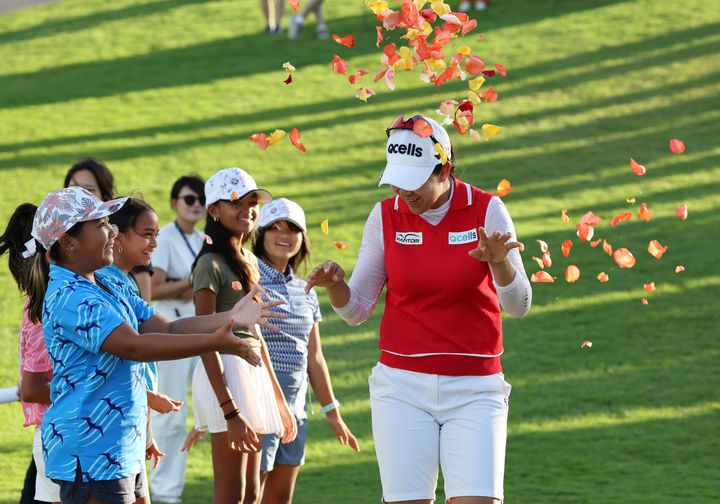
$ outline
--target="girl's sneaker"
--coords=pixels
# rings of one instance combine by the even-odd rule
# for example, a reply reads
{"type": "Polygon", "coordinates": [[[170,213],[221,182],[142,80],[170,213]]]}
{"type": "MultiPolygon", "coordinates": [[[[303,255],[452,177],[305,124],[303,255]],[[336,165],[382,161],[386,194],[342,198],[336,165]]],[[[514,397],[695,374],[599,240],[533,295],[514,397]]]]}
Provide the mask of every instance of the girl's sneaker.
{"type": "Polygon", "coordinates": [[[329,37],[329,31],[328,26],[324,23],[322,23],[317,25],[317,36],[319,40],[327,40],[329,37]]]}
{"type": "Polygon", "coordinates": [[[289,39],[293,40],[298,38],[301,32],[303,26],[304,20],[301,15],[294,15],[289,17],[288,36],[289,39]]]}

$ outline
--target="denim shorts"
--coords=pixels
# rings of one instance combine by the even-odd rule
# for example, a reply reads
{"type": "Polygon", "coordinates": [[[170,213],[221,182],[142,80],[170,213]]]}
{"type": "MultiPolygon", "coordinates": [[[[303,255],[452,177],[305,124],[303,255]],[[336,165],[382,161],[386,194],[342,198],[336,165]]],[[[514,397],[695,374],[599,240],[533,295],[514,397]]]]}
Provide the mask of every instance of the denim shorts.
{"type": "Polygon", "coordinates": [[[276,372],[277,378],[290,409],[296,418],[298,431],[296,439],[288,444],[280,444],[280,437],[275,434],[263,434],[262,439],[261,471],[272,471],[275,463],[293,466],[299,466],[304,464],[304,456],[307,431],[306,396],[308,388],[308,377],[306,371],[290,372],[276,372]]]}
{"type": "Polygon", "coordinates": [[[74,482],[57,480],[52,480],[60,486],[60,499],[63,504],[85,504],[90,497],[108,504],[133,504],[137,499],[145,496],[147,492],[147,486],[145,482],[145,471],[143,470],[137,475],[120,479],[83,482],[80,467],[78,466],[74,482]]]}

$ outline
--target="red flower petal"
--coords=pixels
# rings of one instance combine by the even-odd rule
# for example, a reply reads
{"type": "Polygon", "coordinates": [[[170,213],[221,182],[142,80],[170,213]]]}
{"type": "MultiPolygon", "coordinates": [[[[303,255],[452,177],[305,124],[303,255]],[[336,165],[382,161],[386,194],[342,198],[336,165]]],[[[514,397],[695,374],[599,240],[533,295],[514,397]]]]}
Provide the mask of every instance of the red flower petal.
{"type": "Polygon", "coordinates": [[[293,10],[296,14],[299,10],[299,0],[288,0],[288,3],[289,5],[293,10]]]}
{"type": "Polygon", "coordinates": [[[577,230],[577,234],[581,241],[586,242],[593,238],[594,232],[594,227],[587,224],[581,223],[576,226],[577,230]]]}
{"type": "Polygon", "coordinates": [[[348,63],[337,55],[334,55],[332,62],[333,71],[341,75],[345,75],[347,71],[348,63]]]}
{"type": "Polygon", "coordinates": [[[242,288],[241,282],[237,281],[233,281],[231,284],[231,288],[236,291],[240,291],[244,290],[242,288]]]}
{"type": "Polygon", "coordinates": [[[626,248],[620,248],[615,250],[613,254],[613,258],[618,266],[621,268],[632,268],[636,264],[636,260],[632,253],[626,248]]]}
{"type": "Polygon", "coordinates": [[[255,143],[261,150],[266,150],[269,144],[266,133],[256,133],[249,136],[248,139],[255,143]]]}
{"type": "Polygon", "coordinates": [[[638,218],[648,222],[650,221],[652,216],[652,212],[648,209],[645,202],[644,201],[641,205],[639,213],[637,215],[638,218]]]}
{"type": "Polygon", "coordinates": [[[376,47],[380,48],[379,47],[384,38],[382,32],[382,26],[377,26],[376,28],[377,32],[376,47]]]}
{"type": "Polygon", "coordinates": [[[648,305],[648,300],[646,298],[642,298],[641,301],[642,304],[644,305],[648,305]]]}
{"type": "Polygon", "coordinates": [[[605,253],[611,256],[613,255],[613,249],[611,245],[611,244],[604,240],[603,241],[603,249],[605,253]]]}
{"type": "Polygon", "coordinates": [[[583,341],[580,346],[583,348],[588,347],[586,348],[591,348],[593,345],[592,341],[583,341]]]}
{"type": "Polygon", "coordinates": [[[591,226],[595,226],[601,222],[603,219],[595,215],[592,211],[588,211],[585,215],[582,216],[579,222],[583,224],[591,226]]]}
{"type": "Polygon", "coordinates": [[[306,152],[306,147],[301,143],[300,134],[299,130],[297,128],[293,128],[289,134],[289,138],[292,144],[298,149],[303,152],[306,152]]]}
{"type": "Polygon", "coordinates": [[[667,250],[668,246],[663,247],[657,240],[652,240],[648,246],[648,251],[651,255],[657,259],[661,259],[664,254],[667,250]]]}
{"type": "Polygon", "coordinates": [[[565,274],[565,278],[566,282],[573,283],[577,281],[580,277],[580,271],[578,267],[574,265],[568,265],[565,274]]]}
{"type": "Polygon", "coordinates": [[[283,80],[284,84],[288,85],[293,81],[291,73],[290,75],[289,73],[287,79],[283,80]]]}
{"type": "Polygon", "coordinates": [[[630,167],[633,172],[634,173],[639,176],[643,176],[646,172],[646,168],[642,165],[638,164],[632,157],[630,160],[630,167]]]}
{"type": "Polygon", "coordinates": [[[390,14],[384,17],[383,21],[383,27],[387,30],[392,30],[401,23],[402,19],[402,12],[398,11],[390,14]]]}
{"type": "Polygon", "coordinates": [[[599,238],[599,239],[590,242],[590,246],[593,248],[595,248],[599,245],[602,240],[602,239],[599,238]]]}
{"type": "Polygon", "coordinates": [[[686,204],[681,204],[676,211],[676,216],[682,220],[686,220],[688,216],[688,208],[686,204]]]}
{"type": "Polygon", "coordinates": [[[602,283],[604,283],[608,281],[609,279],[608,275],[604,272],[602,272],[598,274],[596,278],[602,283]]]}
{"type": "Polygon", "coordinates": [[[467,72],[471,75],[475,75],[479,73],[484,69],[485,65],[482,59],[477,56],[469,55],[466,59],[464,66],[466,72],[467,72]]]}
{"type": "Polygon", "coordinates": [[[413,132],[417,135],[423,138],[431,137],[432,133],[432,127],[426,120],[419,119],[414,122],[413,127],[413,132]]]}
{"type": "Polygon", "coordinates": [[[564,240],[561,247],[562,253],[564,257],[568,258],[573,244],[571,240],[564,240]]]}
{"type": "Polygon", "coordinates": [[[555,277],[553,277],[543,270],[539,272],[533,273],[531,277],[531,281],[535,283],[554,283],[555,277]]]}
{"type": "Polygon", "coordinates": [[[671,139],[669,142],[669,146],[671,151],[676,154],[680,154],[684,153],[686,148],[684,142],[678,139],[671,139]]]}
{"type": "Polygon", "coordinates": [[[481,93],[479,93],[479,96],[487,101],[488,103],[496,101],[498,98],[498,93],[492,88],[490,88],[485,91],[481,93]]]}
{"type": "Polygon", "coordinates": [[[542,256],[542,262],[545,267],[551,267],[552,263],[552,260],[550,255],[549,252],[545,252],[542,256]]]}
{"type": "Polygon", "coordinates": [[[334,244],[334,246],[341,250],[345,249],[350,244],[347,242],[342,242],[336,241],[332,244],[334,244]]]}
{"type": "Polygon", "coordinates": [[[463,23],[461,33],[463,36],[473,30],[477,27],[477,22],[475,19],[471,19],[463,23]]]}
{"type": "Polygon", "coordinates": [[[644,284],[643,287],[645,291],[650,292],[654,292],[656,289],[655,283],[653,282],[649,282],[651,283],[644,284]]]}
{"type": "Polygon", "coordinates": [[[351,34],[341,37],[337,34],[333,34],[332,39],[339,44],[349,48],[353,48],[355,44],[355,37],[351,34]]]}
{"type": "Polygon", "coordinates": [[[624,221],[629,220],[633,217],[631,212],[624,212],[617,215],[610,221],[610,225],[611,227],[615,227],[618,223],[624,221]]]}
{"type": "Polygon", "coordinates": [[[507,72],[504,66],[500,64],[496,63],[494,66],[500,74],[501,76],[505,77],[507,74],[507,72]]]}

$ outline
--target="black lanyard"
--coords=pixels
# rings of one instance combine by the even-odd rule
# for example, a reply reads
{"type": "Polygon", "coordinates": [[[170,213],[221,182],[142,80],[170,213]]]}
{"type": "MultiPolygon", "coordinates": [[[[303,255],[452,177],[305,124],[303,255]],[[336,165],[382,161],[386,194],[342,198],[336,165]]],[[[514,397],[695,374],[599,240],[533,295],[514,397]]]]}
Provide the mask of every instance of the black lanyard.
{"type": "Polygon", "coordinates": [[[197,254],[190,244],[185,234],[177,222],[178,221],[174,221],[175,226],[186,245],[191,253],[193,258],[197,257],[197,254]]]}

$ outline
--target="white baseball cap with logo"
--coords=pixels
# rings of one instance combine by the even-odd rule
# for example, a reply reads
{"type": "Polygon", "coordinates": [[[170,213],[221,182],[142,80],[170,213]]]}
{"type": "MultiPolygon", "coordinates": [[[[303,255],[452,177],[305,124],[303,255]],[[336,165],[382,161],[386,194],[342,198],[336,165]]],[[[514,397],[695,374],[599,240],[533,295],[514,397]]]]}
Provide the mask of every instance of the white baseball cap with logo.
{"type": "Polygon", "coordinates": [[[287,220],[298,226],[303,232],[307,231],[305,215],[303,210],[300,205],[295,202],[285,198],[277,198],[262,207],[258,222],[258,227],[262,229],[267,227],[276,222],[282,220],[287,220]]]}
{"type": "Polygon", "coordinates": [[[267,203],[271,201],[272,197],[270,193],[263,189],[259,189],[255,181],[246,171],[235,167],[221,170],[210,177],[205,184],[206,207],[221,200],[228,201],[234,201],[240,199],[253,192],[257,194],[259,203],[267,203]]]}
{"type": "Polygon", "coordinates": [[[387,164],[378,185],[389,184],[408,191],[414,191],[423,185],[429,178],[436,166],[441,163],[441,155],[434,149],[437,143],[445,150],[448,160],[452,159],[452,148],[449,137],[445,129],[433,119],[422,116],[416,116],[405,121],[400,117],[388,128],[387,157],[387,164]],[[420,119],[424,120],[432,129],[431,135],[424,137],[417,134],[413,129],[413,123],[420,119]]]}

